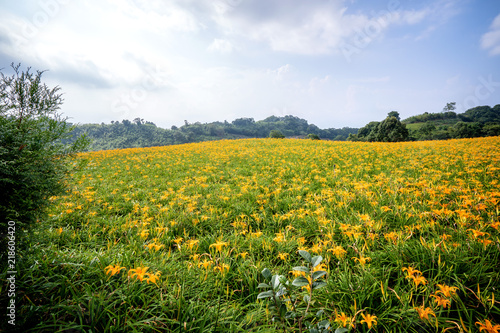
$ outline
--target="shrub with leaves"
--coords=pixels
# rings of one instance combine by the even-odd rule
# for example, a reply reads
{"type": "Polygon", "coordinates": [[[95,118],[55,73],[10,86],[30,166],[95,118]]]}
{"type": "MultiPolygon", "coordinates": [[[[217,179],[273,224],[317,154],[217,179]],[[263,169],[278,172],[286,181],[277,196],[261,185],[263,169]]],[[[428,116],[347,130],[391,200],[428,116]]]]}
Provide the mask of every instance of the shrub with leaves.
{"type": "MultiPolygon", "coordinates": [[[[320,264],[323,259],[320,255],[312,257],[306,250],[299,250],[298,252],[306,262],[306,266],[298,266],[293,268],[293,270],[302,273],[290,284],[283,275],[272,275],[269,269],[265,268],[262,272],[262,274],[268,283],[259,283],[258,288],[264,288],[270,290],[262,292],[258,295],[257,299],[262,299],[269,298],[273,301],[270,307],[273,313],[273,320],[279,320],[280,324],[285,332],[287,326],[298,326],[300,333],[303,329],[304,319],[306,319],[312,303],[312,297],[313,291],[322,287],[326,286],[326,282],[319,280],[328,273],[320,269],[320,264]],[[308,291],[304,294],[302,290],[308,291]]],[[[317,323],[317,328],[313,328],[311,323],[307,321],[306,325],[310,330],[311,333],[320,332],[329,332],[329,320],[325,320],[317,323]]]]}
{"type": "Polygon", "coordinates": [[[31,72],[29,67],[26,71],[20,71],[20,65],[11,64],[15,74],[8,76],[1,72],[0,83],[0,217],[1,233],[5,232],[7,222],[11,220],[15,221],[17,226],[26,228],[40,217],[49,203],[49,197],[63,193],[65,186],[63,180],[67,174],[68,168],[65,159],[72,154],[84,148],[87,143],[85,137],[81,137],[70,145],[63,144],[62,140],[68,137],[73,128],[58,111],[63,101],[59,87],[51,88],[41,82],[43,71],[31,72]]]}

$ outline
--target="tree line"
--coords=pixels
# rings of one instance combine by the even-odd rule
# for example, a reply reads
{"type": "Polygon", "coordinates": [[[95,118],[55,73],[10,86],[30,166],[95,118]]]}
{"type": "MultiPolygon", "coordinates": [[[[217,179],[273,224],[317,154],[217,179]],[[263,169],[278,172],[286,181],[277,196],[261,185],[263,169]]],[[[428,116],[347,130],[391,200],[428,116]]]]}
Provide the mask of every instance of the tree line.
{"type": "Polygon", "coordinates": [[[306,120],[290,115],[284,116],[271,116],[257,122],[252,118],[239,118],[231,121],[204,123],[197,122],[193,123],[186,121],[181,127],[173,126],[169,129],[160,128],[152,122],[139,118],[133,120],[111,121],[111,124],[84,124],[75,126],[72,133],[76,139],[84,133],[91,141],[88,150],[97,150],[160,146],[213,140],[247,138],[263,138],[280,134],[284,137],[301,137],[318,138],[332,140],[346,140],[350,134],[357,133],[358,129],[346,127],[338,129],[333,128],[327,129],[321,129],[313,124],[309,124],[306,120]]]}
{"type": "Polygon", "coordinates": [[[487,106],[480,106],[469,109],[463,113],[459,114],[455,113],[455,102],[447,104],[441,113],[429,113],[427,112],[401,120],[398,111],[393,111],[389,112],[387,118],[380,122],[374,120],[358,130],[358,133],[349,135],[348,140],[353,141],[384,142],[410,141],[427,140],[442,140],[456,138],[468,138],[500,135],[500,104],[493,107],[487,106]]]}

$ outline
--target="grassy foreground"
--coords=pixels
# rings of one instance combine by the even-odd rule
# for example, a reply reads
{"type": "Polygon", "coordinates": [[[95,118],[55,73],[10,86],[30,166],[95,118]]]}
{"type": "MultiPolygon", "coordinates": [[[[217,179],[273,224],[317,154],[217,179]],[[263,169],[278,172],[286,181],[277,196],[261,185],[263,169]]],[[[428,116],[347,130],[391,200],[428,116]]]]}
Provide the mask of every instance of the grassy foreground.
{"type": "MultiPolygon", "coordinates": [[[[330,321],[332,330],[343,326],[351,332],[475,332],[482,328],[484,332],[500,332],[500,296],[500,225],[498,205],[500,198],[500,137],[406,143],[369,143],[260,139],[210,142],[153,148],[93,152],[79,155],[76,162],[83,165],[74,172],[69,195],[55,198],[51,217],[37,226],[29,248],[20,253],[17,282],[17,325],[36,332],[53,332],[74,329],[80,332],[230,332],[299,331],[292,318],[282,323],[274,318],[271,299],[257,299],[259,283],[266,282],[261,272],[266,268],[291,280],[304,273],[291,268],[305,265],[298,249],[324,257],[321,268],[329,273],[321,278],[327,285],[314,291],[306,320],[313,325],[325,319],[330,321]]],[[[299,296],[294,305],[303,314],[307,303],[299,296]]],[[[296,287],[299,295],[309,294],[307,287],[296,287]]]]}

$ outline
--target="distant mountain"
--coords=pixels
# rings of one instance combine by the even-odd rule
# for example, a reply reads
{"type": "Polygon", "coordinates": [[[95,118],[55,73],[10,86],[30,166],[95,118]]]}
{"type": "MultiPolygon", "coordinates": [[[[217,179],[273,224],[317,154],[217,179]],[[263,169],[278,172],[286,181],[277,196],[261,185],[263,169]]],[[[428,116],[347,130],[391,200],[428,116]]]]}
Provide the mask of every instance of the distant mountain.
{"type": "Polygon", "coordinates": [[[271,116],[263,120],[256,121],[252,118],[238,118],[231,122],[193,123],[186,122],[182,127],[173,126],[169,129],[158,128],[154,123],[138,118],[132,120],[112,121],[111,124],[87,124],[77,125],[73,133],[74,138],[85,133],[92,142],[88,150],[100,150],[125,148],[158,146],[223,139],[252,138],[263,138],[268,137],[271,131],[279,131],[286,137],[295,137],[304,138],[308,136],[331,140],[346,140],[349,135],[357,133],[358,129],[346,127],[339,129],[321,129],[303,119],[289,115],[281,117],[271,116]]]}

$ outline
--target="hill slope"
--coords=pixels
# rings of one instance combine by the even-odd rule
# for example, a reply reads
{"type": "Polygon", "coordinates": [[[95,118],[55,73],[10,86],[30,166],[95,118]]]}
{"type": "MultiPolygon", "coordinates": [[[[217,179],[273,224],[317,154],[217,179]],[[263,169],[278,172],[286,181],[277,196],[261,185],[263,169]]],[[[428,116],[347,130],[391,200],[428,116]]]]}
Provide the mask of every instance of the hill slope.
{"type": "Polygon", "coordinates": [[[493,107],[487,106],[479,106],[468,110],[460,114],[451,111],[439,113],[426,113],[419,115],[410,117],[402,121],[410,131],[410,137],[414,140],[427,140],[457,138],[465,138],[500,135],[500,104],[493,107]]]}
{"type": "MultiPolygon", "coordinates": [[[[298,328],[297,320],[308,310],[305,320],[314,324],[329,319],[332,328],[355,325],[355,332],[440,332],[451,328],[474,333],[491,321],[493,326],[500,323],[499,263],[500,229],[498,202],[500,198],[500,137],[427,142],[375,143],[264,139],[226,140],[160,147],[113,150],[78,154],[70,194],[51,198],[54,204],[51,217],[38,223],[29,247],[23,248],[17,263],[16,290],[20,296],[16,300],[16,328],[20,331],[46,332],[61,331],[129,332],[283,332],[282,326],[298,328]],[[269,276],[261,274],[265,267],[293,283],[280,285],[279,277],[274,279],[274,287],[281,290],[276,298],[293,297],[293,307],[283,300],[283,312],[295,311],[296,315],[281,319],[269,298],[257,299],[258,294],[268,289],[269,276]],[[323,261],[312,270],[298,250],[322,256],[323,261]],[[303,275],[317,280],[313,287],[303,275]],[[314,302],[308,305],[307,294],[314,302]]],[[[5,320],[0,323],[0,330],[7,325],[5,320]]]]}
{"type": "Polygon", "coordinates": [[[321,129],[303,119],[290,115],[281,117],[273,116],[257,121],[252,118],[240,118],[231,122],[193,123],[188,123],[178,128],[174,126],[170,129],[159,128],[153,123],[137,118],[133,121],[125,120],[108,124],[88,124],[78,125],[73,133],[75,138],[84,133],[92,140],[91,150],[160,146],[185,143],[227,139],[250,138],[267,138],[272,130],[279,130],[287,137],[305,137],[310,134],[316,135],[323,139],[338,140],[345,140],[351,133],[355,134],[359,129],[345,127],[341,129],[321,129]]]}

